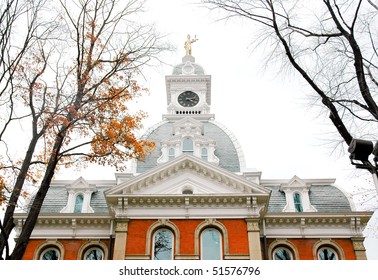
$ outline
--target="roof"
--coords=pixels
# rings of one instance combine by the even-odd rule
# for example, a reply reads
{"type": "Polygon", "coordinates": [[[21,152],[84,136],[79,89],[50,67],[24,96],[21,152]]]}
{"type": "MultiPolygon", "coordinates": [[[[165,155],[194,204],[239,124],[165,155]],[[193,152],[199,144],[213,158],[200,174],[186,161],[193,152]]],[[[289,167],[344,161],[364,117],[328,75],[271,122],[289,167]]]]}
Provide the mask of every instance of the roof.
{"type": "MultiPolygon", "coordinates": [[[[216,142],[215,156],[219,157],[219,167],[220,167],[232,172],[240,172],[244,164],[244,157],[242,153],[241,148],[235,137],[224,127],[213,121],[205,121],[203,124],[203,135],[212,139],[216,142]]],[[[153,153],[146,156],[145,161],[137,163],[137,173],[143,173],[157,166],[157,160],[162,155],[161,148],[161,142],[172,136],[174,123],[169,121],[163,122],[152,128],[145,136],[146,140],[153,141],[156,145],[153,153]]]]}
{"type": "MultiPolygon", "coordinates": [[[[349,201],[345,194],[339,189],[335,186],[331,185],[314,185],[310,187],[309,196],[311,205],[315,207],[318,212],[334,212],[332,213],[339,212],[352,212],[351,206],[349,201]]],[[[269,203],[268,210],[269,213],[275,213],[282,212],[286,204],[285,192],[280,191],[280,186],[265,186],[272,191],[271,196],[269,203]]]]}

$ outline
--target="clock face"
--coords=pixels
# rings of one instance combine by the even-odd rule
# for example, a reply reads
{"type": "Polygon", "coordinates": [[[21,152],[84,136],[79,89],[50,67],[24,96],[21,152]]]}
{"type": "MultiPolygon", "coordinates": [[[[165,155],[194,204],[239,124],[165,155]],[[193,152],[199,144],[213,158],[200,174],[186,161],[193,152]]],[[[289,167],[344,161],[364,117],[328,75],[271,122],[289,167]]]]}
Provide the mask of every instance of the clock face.
{"type": "Polygon", "coordinates": [[[191,107],[197,105],[199,101],[199,96],[195,93],[191,91],[185,91],[178,96],[178,102],[181,106],[186,107],[191,107]]]}

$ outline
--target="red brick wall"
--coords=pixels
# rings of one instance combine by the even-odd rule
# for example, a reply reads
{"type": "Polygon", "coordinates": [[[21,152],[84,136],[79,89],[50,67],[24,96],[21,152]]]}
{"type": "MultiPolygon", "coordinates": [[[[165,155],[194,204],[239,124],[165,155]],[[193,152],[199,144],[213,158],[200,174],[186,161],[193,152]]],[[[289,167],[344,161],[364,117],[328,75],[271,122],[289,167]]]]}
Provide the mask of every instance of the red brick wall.
{"type": "MultiPolygon", "coordinates": [[[[77,239],[73,240],[69,239],[59,239],[58,242],[60,242],[64,247],[65,252],[64,257],[65,260],[77,260],[80,247],[84,244],[88,242],[88,240],[87,239],[83,240],[77,239]]],[[[37,250],[38,246],[47,241],[45,240],[30,240],[28,244],[25,252],[23,258],[23,260],[32,260],[34,256],[34,252],[37,250]]],[[[109,240],[100,240],[104,243],[109,247],[109,240]]]]}
{"type": "MultiPolygon", "coordinates": [[[[248,255],[248,239],[246,222],[242,219],[221,219],[217,221],[221,223],[227,228],[228,235],[229,249],[229,254],[237,254],[248,255]]],[[[146,251],[146,235],[149,227],[157,221],[150,218],[150,220],[130,220],[128,228],[128,235],[126,247],[126,255],[144,255],[146,251]]],[[[178,229],[180,233],[180,254],[186,255],[190,255],[194,254],[195,242],[195,231],[199,224],[205,220],[186,220],[178,219],[176,220],[170,220],[178,229]]],[[[320,239],[312,238],[314,239],[288,239],[297,249],[300,259],[305,260],[313,260],[313,247],[320,239]]],[[[64,259],[69,260],[76,260],[80,247],[88,240],[73,240],[66,239],[62,240],[57,240],[65,247],[65,254],[64,259]]],[[[337,243],[343,250],[347,260],[355,260],[355,255],[351,239],[332,239],[332,241],[337,243]]],[[[46,240],[30,240],[23,258],[25,260],[29,260],[33,259],[34,253],[40,244],[46,240]]],[[[267,242],[268,247],[276,239],[268,239],[267,242]]],[[[104,241],[109,247],[109,239],[104,241]]]]}
{"type": "MultiPolygon", "coordinates": [[[[232,220],[223,219],[218,221],[221,223],[227,228],[229,245],[229,254],[248,254],[248,239],[246,223],[244,219],[232,220]]],[[[145,254],[146,248],[146,235],[148,228],[157,220],[131,220],[129,223],[126,250],[126,255],[145,254]]],[[[190,220],[174,219],[170,221],[178,228],[180,235],[180,254],[187,255],[194,254],[195,242],[195,231],[199,224],[200,224],[205,220],[190,220]]]]}
{"type": "MultiPolygon", "coordinates": [[[[314,259],[313,252],[313,248],[316,243],[319,242],[319,239],[314,238],[312,239],[287,239],[287,241],[291,242],[296,248],[298,252],[300,260],[312,260],[314,259]]],[[[339,245],[342,249],[344,253],[346,261],[347,260],[355,260],[356,258],[354,250],[352,241],[349,239],[343,239],[338,238],[334,239],[330,239],[339,245]]],[[[267,244],[268,242],[268,247],[276,239],[268,239],[267,244]]]]}

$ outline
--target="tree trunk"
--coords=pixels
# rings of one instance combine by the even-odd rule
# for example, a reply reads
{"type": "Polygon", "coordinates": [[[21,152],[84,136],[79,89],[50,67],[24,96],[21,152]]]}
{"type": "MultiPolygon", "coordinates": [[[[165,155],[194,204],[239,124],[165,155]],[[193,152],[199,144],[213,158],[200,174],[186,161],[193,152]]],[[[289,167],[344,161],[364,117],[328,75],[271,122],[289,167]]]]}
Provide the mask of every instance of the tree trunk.
{"type": "MultiPolygon", "coordinates": [[[[25,156],[13,190],[4,216],[3,228],[1,229],[0,242],[0,256],[2,256],[4,249],[8,243],[9,236],[14,227],[14,221],[13,217],[18,201],[20,195],[27,175],[38,140],[40,138],[40,134],[34,134],[31,140],[27,151],[25,156]]],[[[6,259],[9,256],[5,256],[6,259]]]]}
{"type": "Polygon", "coordinates": [[[21,260],[25,251],[31,235],[36,223],[45,197],[49,189],[52,179],[54,175],[56,166],[58,162],[58,155],[60,151],[64,138],[63,133],[56,136],[55,140],[54,147],[47,166],[43,180],[30,208],[28,215],[22,228],[22,230],[12,253],[9,258],[13,260],[21,260]]]}

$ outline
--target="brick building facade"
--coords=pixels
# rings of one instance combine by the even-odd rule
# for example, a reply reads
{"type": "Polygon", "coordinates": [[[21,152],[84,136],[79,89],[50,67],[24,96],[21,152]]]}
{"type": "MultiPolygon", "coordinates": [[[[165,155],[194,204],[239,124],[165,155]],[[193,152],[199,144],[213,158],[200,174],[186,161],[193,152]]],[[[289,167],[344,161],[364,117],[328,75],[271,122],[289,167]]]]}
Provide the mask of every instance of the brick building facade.
{"type": "MultiPolygon", "coordinates": [[[[326,259],[343,259],[347,260],[366,259],[362,231],[373,213],[356,211],[348,196],[334,184],[334,179],[306,179],[295,176],[285,180],[262,179],[260,170],[246,169],[242,149],[234,135],[227,128],[215,121],[215,116],[210,112],[211,98],[211,76],[207,75],[192,55],[186,55],[166,78],[167,102],[167,114],[163,114],[163,120],[148,130],[144,137],[156,143],[155,151],[142,162],[136,162],[128,173],[117,173],[114,180],[93,181],[80,178],[53,181],[51,185],[23,259],[131,259],[138,260],[161,259],[190,260],[211,259],[244,260],[253,259],[288,259],[303,260],[326,259]]],[[[19,213],[16,217],[18,233],[21,229],[26,213],[19,213]]]]}

